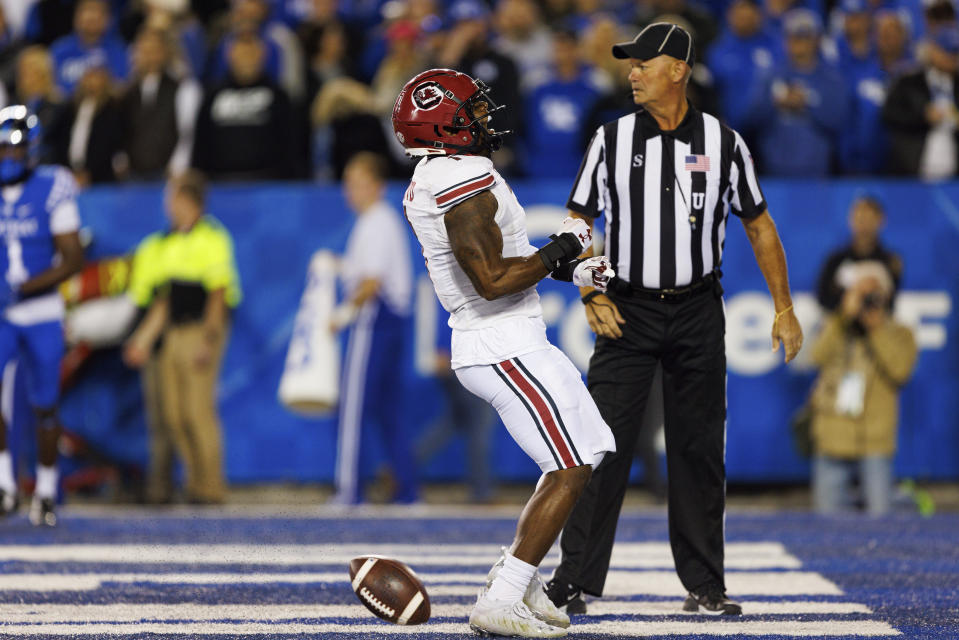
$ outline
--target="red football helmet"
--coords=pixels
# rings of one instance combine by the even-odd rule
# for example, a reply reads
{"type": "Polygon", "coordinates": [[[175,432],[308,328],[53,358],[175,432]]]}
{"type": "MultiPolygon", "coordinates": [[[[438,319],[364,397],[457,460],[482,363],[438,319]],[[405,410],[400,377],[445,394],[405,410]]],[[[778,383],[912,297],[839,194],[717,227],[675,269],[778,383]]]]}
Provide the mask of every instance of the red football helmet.
{"type": "Polygon", "coordinates": [[[504,134],[509,132],[498,132],[489,128],[487,123],[493,112],[505,107],[496,105],[488,95],[489,87],[483,82],[451,69],[431,69],[416,76],[406,84],[397,97],[392,114],[392,122],[395,135],[410,156],[472,154],[491,152],[499,148],[504,134]],[[485,103],[486,111],[474,112],[477,103],[485,103]]]}

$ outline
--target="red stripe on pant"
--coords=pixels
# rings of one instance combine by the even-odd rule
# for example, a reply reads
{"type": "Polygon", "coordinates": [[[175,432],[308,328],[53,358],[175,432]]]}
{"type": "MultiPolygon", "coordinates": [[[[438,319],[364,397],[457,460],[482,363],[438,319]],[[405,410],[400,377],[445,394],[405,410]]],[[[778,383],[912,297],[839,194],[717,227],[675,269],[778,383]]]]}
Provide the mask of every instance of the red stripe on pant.
{"type": "Polygon", "coordinates": [[[571,468],[577,466],[569,450],[561,436],[554,420],[543,398],[537,391],[514,366],[510,360],[499,363],[503,370],[517,386],[527,399],[531,402],[546,429],[547,433],[557,450],[566,468],[571,468]]]}

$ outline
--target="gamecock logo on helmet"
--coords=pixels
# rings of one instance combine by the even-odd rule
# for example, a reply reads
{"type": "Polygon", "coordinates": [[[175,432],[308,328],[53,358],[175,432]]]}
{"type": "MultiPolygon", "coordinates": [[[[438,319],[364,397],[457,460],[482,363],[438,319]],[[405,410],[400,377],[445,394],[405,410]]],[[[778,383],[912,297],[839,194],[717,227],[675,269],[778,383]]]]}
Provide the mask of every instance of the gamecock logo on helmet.
{"type": "Polygon", "coordinates": [[[419,109],[428,110],[435,108],[442,102],[444,95],[442,88],[435,82],[428,82],[421,85],[414,90],[413,97],[413,102],[419,109]]]}

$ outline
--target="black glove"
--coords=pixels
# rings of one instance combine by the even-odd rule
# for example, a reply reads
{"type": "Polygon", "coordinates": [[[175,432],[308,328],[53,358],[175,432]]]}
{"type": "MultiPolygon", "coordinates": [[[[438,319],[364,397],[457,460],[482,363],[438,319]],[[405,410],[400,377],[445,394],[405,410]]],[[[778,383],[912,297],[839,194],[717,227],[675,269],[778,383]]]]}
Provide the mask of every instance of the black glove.
{"type": "MultiPolygon", "coordinates": [[[[547,269],[552,273],[566,263],[578,257],[583,251],[583,244],[576,235],[571,232],[565,232],[558,235],[554,234],[549,236],[551,241],[541,248],[537,252],[547,269]]],[[[566,280],[571,281],[572,270],[570,270],[570,277],[566,280]]]]}
{"type": "Polygon", "coordinates": [[[584,258],[576,258],[560,265],[551,272],[549,277],[555,280],[567,282],[572,282],[575,268],[586,259],[584,258]]]}

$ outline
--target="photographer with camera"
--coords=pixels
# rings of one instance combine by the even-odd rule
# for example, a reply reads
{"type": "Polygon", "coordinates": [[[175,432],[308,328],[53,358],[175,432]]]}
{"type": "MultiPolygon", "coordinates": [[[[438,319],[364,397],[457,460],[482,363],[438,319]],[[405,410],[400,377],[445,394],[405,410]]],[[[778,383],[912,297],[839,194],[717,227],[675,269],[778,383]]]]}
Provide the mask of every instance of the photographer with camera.
{"type": "Polygon", "coordinates": [[[893,488],[893,459],[897,443],[898,399],[900,388],[910,379],[917,357],[917,345],[911,329],[893,320],[891,313],[894,283],[886,265],[879,261],[860,261],[847,266],[850,285],[845,289],[838,309],[826,316],[823,327],[813,346],[812,357],[820,372],[811,397],[813,450],[812,485],[814,508],[821,513],[832,513],[853,507],[857,502],[851,491],[854,479],[858,479],[866,511],[873,516],[889,512],[893,488]]]}
{"type": "Polygon", "coordinates": [[[898,255],[882,244],[880,233],[885,223],[886,215],[881,201],[872,195],[861,193],[852,202],[849,209],[847,221],[850,233],[849,243],[830,254],[826,260],[818,277],[817,290],[817,298],[823,309],[830,312],[838,310],[844,293],[852,284],[850,267],[862,261],[872,261],[880,263],[885,266],[892,280],[893,292],[889,299],[891,308],[892,299],[898,289],[902,271],[902,262],[898,255]]]}

